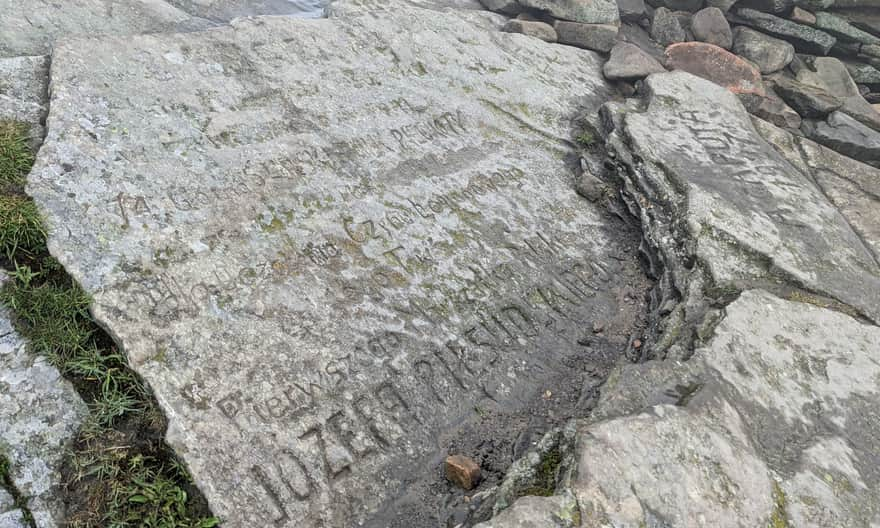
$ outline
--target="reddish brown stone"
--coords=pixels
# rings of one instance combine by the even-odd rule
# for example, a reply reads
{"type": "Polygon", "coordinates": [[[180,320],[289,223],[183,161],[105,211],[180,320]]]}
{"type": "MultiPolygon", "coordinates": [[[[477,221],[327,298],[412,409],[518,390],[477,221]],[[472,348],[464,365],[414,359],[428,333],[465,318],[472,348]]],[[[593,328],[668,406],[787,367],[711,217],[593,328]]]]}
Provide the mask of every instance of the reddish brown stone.
{"type": "Polygon", "coordinates": [[[479,465],[471,458],[461,455],[451,455],[446,458],[445,465],[447,479],[453,483],[466,490],[472,490],[480,480],[481,471],[479,465]]]}
{"type": "Polygon", "coordinates": [[[666,50],[667,68],[674,70],[682,70],[706,79],[724,87],[734,93],[749,94],[764,96],[765,92],[760,72],[750,63],[720,47],[711,44],[700,42],[687,42],[670,45],[666,50]]]}

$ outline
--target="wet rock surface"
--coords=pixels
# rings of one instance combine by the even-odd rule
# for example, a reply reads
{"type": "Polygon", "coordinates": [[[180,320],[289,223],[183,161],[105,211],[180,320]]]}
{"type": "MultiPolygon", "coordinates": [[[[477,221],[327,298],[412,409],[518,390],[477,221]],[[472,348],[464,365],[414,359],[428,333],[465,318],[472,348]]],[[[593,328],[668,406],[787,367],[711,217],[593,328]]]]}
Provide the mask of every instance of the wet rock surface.
{"type": "Polygon", "coordinates": [[[50,249],[94,298],[94,312],[156,394],[169,419],[168,441],[185,461],[214,511],[229,526],[335,526],[366,520],[405,485],[431,499],[447,446],[477,459],[491,483],[528,438],[511,423],[543,430],[555,421],[587,412],[591,389],[629,344],[646,282],[635,260],[636,244],[619,221],[574,193],[579,113],[595,121],[598,105],[609,97],[596,54],[497,31],[503,22],[493,15],[455,11],[445,16],[400,4],[376,16],[375,4],[337,3],[328,20],[306,21],[278,17],[245,20],[205,33],[68,40],[54,47],[50,129],[27,188],[50,221],[50,249]],[[583,342],[583,329],[598,323],[602,331],[583,342]],[[346,44],[328,50],[327,39],[346,44]]]}

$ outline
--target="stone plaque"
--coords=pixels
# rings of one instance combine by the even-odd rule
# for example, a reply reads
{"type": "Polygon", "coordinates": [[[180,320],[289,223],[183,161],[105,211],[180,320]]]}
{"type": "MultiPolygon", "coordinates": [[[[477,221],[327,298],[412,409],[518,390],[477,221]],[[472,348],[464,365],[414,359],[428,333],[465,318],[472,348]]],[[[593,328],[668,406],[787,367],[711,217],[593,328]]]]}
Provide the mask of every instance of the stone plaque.
{"type": "Polygon", "coordinates": [[[438,450],[440,432],[486,399],[510,406],[541,389],[541,380],[579,350],[577,340],[592,321],[616,317],[621,235],[608,231],[599,209],[572,192],[577,153],[573,120],[579,110],[592,113],[607,95],[596,54],[497,31],[496,15],[451,10],[443,14],[398,4],[368,5],[337,4],[333,18],[312,21],[272,17],[235,21],[230,27],[197,33],[80,39],[61,44],[54,55],[49,134],[28,186],[51,225],[51,250],[94,297],[94,313],[154,390],[170,421],[168,436],[226,526],[346,526],[367,518],[401,484],[400,469],[438,450]]]}

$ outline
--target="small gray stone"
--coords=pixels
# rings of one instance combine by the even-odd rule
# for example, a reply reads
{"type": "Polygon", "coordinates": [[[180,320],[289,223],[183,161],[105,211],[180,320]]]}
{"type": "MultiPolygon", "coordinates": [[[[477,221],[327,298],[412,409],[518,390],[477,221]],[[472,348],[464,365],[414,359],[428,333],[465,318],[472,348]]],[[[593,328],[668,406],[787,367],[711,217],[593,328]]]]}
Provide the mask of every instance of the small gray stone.
{"type": "Polygon", "coordinates": [[[792,130],[798,130],[802,122],[801,116],[785,103],[775,92],[772,88],[765,87],[765,97],[751,98],[748,103],[744,102],[744,105],[748,110],[752,114],[771,123],[775,126],[792,130]]]}
{"type": "Polygon", "coordinates": [[[812,13],[801,8],[796,6],[792,10],[789,16],[790,20],[797,23],[810,26],[814,26],[816,22],[816,16],[812,13]]]}
{"type": "Polygon", "coordinates": [[[665,72],[665,68],[653,57],[635,45],[627,42],[618,42],[611,50],[610,57],[603,67],[603,73],[609,80],[625,80],[630,81],[644,78],[653,73],[665,72]]]}
{"type": "Polygon", "coordinates": [[[619,14],[616,0],[517,0],[521,5],[532,9],[536,9],[545,12],[558,19],[588,24],[611,24],[619,22],[619,14]]]}
{"type": "Polygon", "coordinates": [[[880,166],[880,133],[868,127],[840,111],[830,113],[826,121],[810,120],[805,120],[801,127],[807,137],[845,155],[874,166],[880,166]]]}
{"type": "Polygon", "coordinates": [[[844,62],[854,82],[861,84],[880,84],[880,70],[873,66],[872,65],[858,62],[844,62]]]}
{"type": "Polygon", "coordinates": [[[653,40],[647,30],[635,24],[625,23],[621,25],[618,35],[618,39],[635,45],[659,62],[665,61],[665,47],[653,40]]]}
{"type": "Polygon", "coordinates": [[[615,44],[619,28],[616,24],[585,24],[574,22],[558,20],[554,25],[559,44],[565,44],[596,51],[604,52],[608,52],[615,44]]]}
{"type": "Polygon", "coordinates": [[[737,26],[733,32],[733,52],[750,61],[758,67],[762,74],[766,74],[778,71],[787,66],[793,59],[795,55],[794,47],[789,43],[783,40],[768,36],[744,26],[737,26]]]}
{"type": "Polygon", "coordinates": [[[707,7],[694,14],[691,23],[691,30],[696,40],[716,45],[725,49],[730,49],[733,41],[732,34],[730,26],[723,13],[719,8],[713,7],[707,7]]]}
{"type": "Polygon", "coordinates": [[[815,26],[820,29],[844,41],[851,41],[871,45],[880,45],[880,38],[854,27],[846,20],[827,12],[819,12],[815,14],[816,18],[815,26]]]}
{"type": "Polygon", "coordinates": [[[826,55],[837,41],[834,37],[820,30],[807,26],[766,13],[746,8],[741,8],[736,10],[738,21],[769,34],[786,40],[792,43],[795,47],[809,53],[820,55],[826,55]]]}
{"type": "Polygon", "coordinates": [[[513,33],[520,33],[540,39],[547,42],[557,42],[557,35],[554,27],[544,22],[516,19],[512,19],[501,30],[513,33]]]}
{"type": "Polygon", "coordinates": [[[660,7],[655,11],[650,33],[652,38],[662,45],[667,46],[674,43],[685,41],[687,37],[686,33],[679,20],[671,11],[664,7],[660,7]]]}
{"type": "Polygon", "coordinates": [[[817,57],[812,62],[812,68],[802,68],[797,72],[796,77],[799,82],[817,87],[821,89],[843,101],[840,111],[850,116],[869,127],[880,131],[880,116],[863,97],[856,83],[851,77],[845,64],[837,58],[829,57],[817,57]]]}
{"type": "Polygon", "coordinates": [[[771,80],[776,93],[789,105],[793,108],[804,118],[821,118],[838,109],[843,105],[843,101],[832,95],[823,89],[810,85],[804,84],[784,76],[778,76],[771,80]]]}

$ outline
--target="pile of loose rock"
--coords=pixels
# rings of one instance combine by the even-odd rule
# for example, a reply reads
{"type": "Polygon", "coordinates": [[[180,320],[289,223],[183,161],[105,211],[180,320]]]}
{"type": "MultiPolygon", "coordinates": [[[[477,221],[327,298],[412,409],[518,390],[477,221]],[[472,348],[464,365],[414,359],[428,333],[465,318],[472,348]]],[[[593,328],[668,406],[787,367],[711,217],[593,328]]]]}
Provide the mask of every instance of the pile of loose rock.
{"type": "Polygon", "coordinates": [[[635,92],[634,84],[648,75],[667,70],[683,70],[715,82],[735,92],[752,114],[875,167],[880,161],[880,115],[872,104],[880,103],[880,10],[861,0],[819,0],[815,1],[767,0],[619,0],[616,5],[611,0],[558,2],[542,0],[481,0],[488,9],[516,16],[504,29],[546,40],[611,54],[603,72],[626,96],[635,92]]]}

